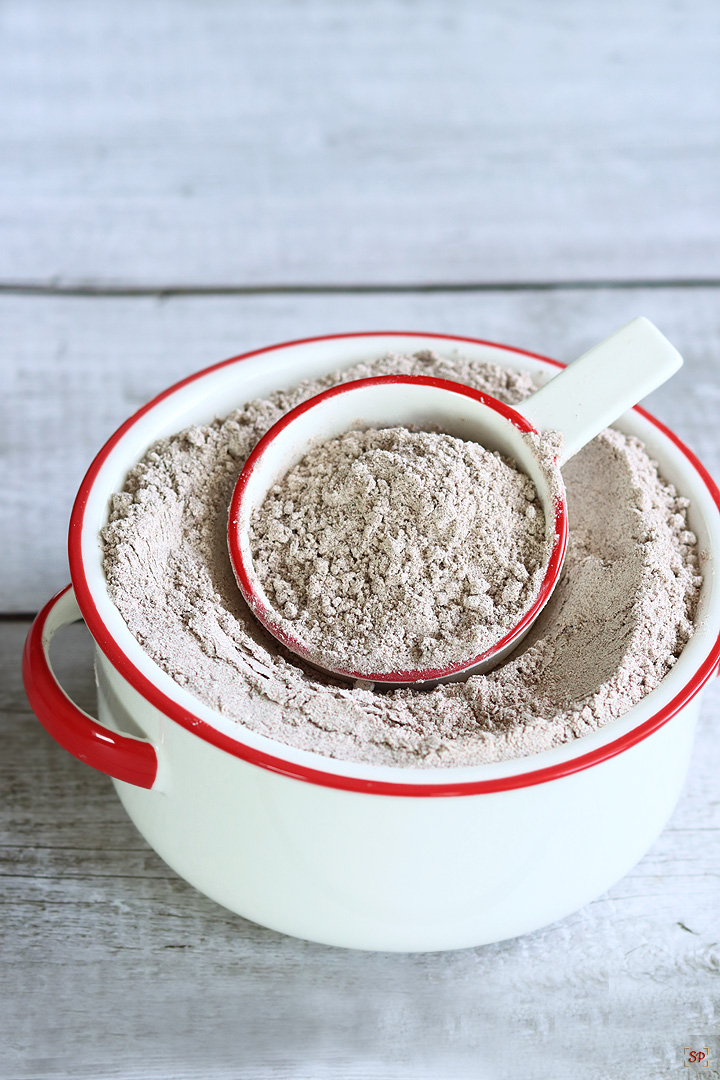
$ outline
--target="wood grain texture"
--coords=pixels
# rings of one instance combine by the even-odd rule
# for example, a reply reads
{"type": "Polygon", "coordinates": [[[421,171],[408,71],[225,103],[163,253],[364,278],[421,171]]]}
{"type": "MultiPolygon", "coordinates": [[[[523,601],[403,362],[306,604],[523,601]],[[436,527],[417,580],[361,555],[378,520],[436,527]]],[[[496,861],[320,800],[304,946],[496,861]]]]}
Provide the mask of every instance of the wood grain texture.
{"type": "MultiPolygon", "coordinates": [[[[604,897],[555,926],[512,942],[447,955],[403,957],[342,952],[281,937],[225,912],[178,879],[137,836],[106,779],[72,760],[45,735],[31,716],[19,685],[19,653],[26,625],[0,625],[0,746],[0,873],[5,943],[2,951],[0,1025],[0,1078],[194,1078],[399,1080],[523,1076],[540,1080],[626,1080],[629,1060],[644,1075],[675,1076],[686,1044],[709,1045],[718,1061],[720,861],[720,806],[716,779],[720,765],[720,692],[709,687],[688,784],[672,821],[643,862],[604,897]]],[[[271,340],[335,330],[410,326],[498,338],[570,359],[612,327],[642,311],[657,321],[686,354],[686,368],[673,387],[655,394],[655,409],[720,473],[715,417],[720,392],[718,290],[634,290],[419,295],[141,299],[2,298],[0,311],[10,344],[11,376],[4,444],[11,543],[5,565],[7,610],[37,605],[63,581],[64,520],[82,471],[102,439],[149,395],[201,365],[271,340]],[[27,442],[27,416],[40,419],[27,442]]],[[[86,632],[76,626],[60,636],[57,666],[68,689],[89,710],[94,706],[86,632]]]]}
{"type": "Polygon", "coordinates": [[[0,122],[0,280],[39,283],[178,285],[529,281],[720,276],[720,209],[717,180],[720,161],[720,8],[711,2],[659,0],[485,4],[464,0],[372,0],[363,4],[325,0],[278,0],[272,4],[151,0],[128,5],[80,0],[5,0],[0,11],[0,122]]]}
{"type": "MultiPolygon", "coordinates": [[[[542,289],[301,295],[296,286],[379,286],[720,279],[720,64],[720,7],[705,0],[477,3],[472,0],[237,0],[129,0],[4,0],[0,7],[0,485],[4,529],[0,579],[0,1080],[506,1080],[606,1080],[683,1075],[683,1047],[709,1045],[711,1066],[699,1075],[720,1078],[720,682],[708,687],[686,789],[667,828],[641,863],[606,895],[554,926],[516,940],[449,954],[396,956],[342,951],[286,938],[226,912],[181,881],[137,835],[107,779],[72,759],[47,736],[31,714],[20,683],[20,649],[29,623],[1,616],[35,609],[68,580],[64,537],[73,496],[95,451],[132,410],[182,376],[240,351],[295,337],[362,329],[420,329],[496,339],[568,360],[638,313],[654,319],[686,356],[686,369],[650,403],[720,477],[720,288],[542,289]],[[141,296],[23,295],[22,285],[49,290],[224,290],[227,295],[141,296]],[[286,294],[230,295],[235,290],[289,285],[286,294]]],[[[83,708],[94,709],[90,639],[81,625],[60,634],[52,656],[63,683],[83,708]]]]}
{"type": "Polygon", "coordinates": [[[502,341],[569,360],[639,313],[654,319],[686,357],[685,370],[650,399],[650,405],[697,452],[714,475],[720,478],[720,443],[717,436],[717,416],[720,405],[720,289],[637,289],[371,295],[145,298],[119,299],[0,296],[0,324],[3,328],[2,369],[7,379],[2,404],[5,418],[0,441],[0,497],[8,525],[0,577],[0,612],[34,610],[69,580],[65,554],[67,521],[74,497],[86,468],[106,438],[141,404],[173,382],[202,367],[251,348],[302,336],[365,329],[410,329],[463,334],[502,341]]]}
{"type": "MultiPolygon", "coordinates": [[[[684,1045],[710,1045],[713,1063],[718,1062],[720,819],[720,683],[709,688],[686,789],[670,823],[645,859],[607,894],[558,924],[516,940],[448,954],[366,954],[313,945],[267,931],[223,910],[176,877],[133,830],[107,779],[72,759],[49,739],[31,715],[18,682],[18,658],[26,625],[0,624],[0,791],[0,918],[3,934],[0,974],[0,1079],[69,1078],[291,1080],[388,1080],[497,1078],[522,1075],[534,1080],[626,1080],[629,1075],[673,1077],[682,1066],[684,1045]]],[[[94,706],[89,647],[85,628],[73,627],[61,634],[54,659],[64,682],[84,708],[94,706]]]]}

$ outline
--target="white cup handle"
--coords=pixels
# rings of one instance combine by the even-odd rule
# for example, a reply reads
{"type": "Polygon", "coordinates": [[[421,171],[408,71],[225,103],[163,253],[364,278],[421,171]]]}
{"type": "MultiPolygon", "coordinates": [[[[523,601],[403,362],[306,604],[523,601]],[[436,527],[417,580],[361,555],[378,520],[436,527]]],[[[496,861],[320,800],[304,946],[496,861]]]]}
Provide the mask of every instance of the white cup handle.
{"type": "Polygon", "coordinates": [[[681,355],[646,317],[638,317],[581,356],[516,408],[540,431],[559,430],[563,436],[563,446],[557,464],[562,465],[601,431],[673,375],[684,364],[681,355]]]}

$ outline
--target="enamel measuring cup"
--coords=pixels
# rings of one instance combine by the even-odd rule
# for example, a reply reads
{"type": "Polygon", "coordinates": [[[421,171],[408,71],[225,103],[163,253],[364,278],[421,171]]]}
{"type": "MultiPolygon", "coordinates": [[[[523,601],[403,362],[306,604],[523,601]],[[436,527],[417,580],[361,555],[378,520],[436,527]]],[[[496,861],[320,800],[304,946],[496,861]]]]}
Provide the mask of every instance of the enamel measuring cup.
{"type": "Polygon", "coordinates": [[[371,682],[389,690],[409,685],[426,688],[490,671],[519,645],[550,598],[560,576],[567,546],[568,520],[565,491],[560,467],[610,423],[673,375],[682,365],[682,356],[647,318],[639,317],[581,356],[561,373],[515,408],[473,388],[446,380],[421,376],[384,376],[358,380],[330,388],[289,411],[259,441],[241,470],[232,498],[228,522],[228,547],[236,580],[253,614],[279,642],[313,666],[334,677],[371,682]],[[253,566],[249,537],[251,519],[271,489],[313,447],[356,427],[389,427],[398,425],[441,431],[462,439],[473,441],[513,459],[534,483],[544,514],[551,553],[538,594],[516,623],[503,629],[492,646],[474,657],[459,657],[442,668],[373,671],[358,659],[353,668],[329,667],[304,640],[294,624],[280,615],[269,600],[253,566]],[[541,452],[538,433],[560,432],[563,446],[553,457],[541,452]]]}

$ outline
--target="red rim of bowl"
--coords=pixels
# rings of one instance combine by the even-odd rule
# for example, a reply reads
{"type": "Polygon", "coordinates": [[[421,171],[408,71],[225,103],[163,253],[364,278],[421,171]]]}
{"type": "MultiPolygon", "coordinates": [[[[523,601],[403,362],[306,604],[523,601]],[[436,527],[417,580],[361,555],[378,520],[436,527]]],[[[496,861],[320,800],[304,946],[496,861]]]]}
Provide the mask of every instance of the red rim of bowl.
{"type": "MultiPolygon", "coordinates": [[[[78,491],[72,510],[69,529],[68,548],[71,579],[83,618],[96,644],[114,667],[149,703],[188,731],[230,754],[257,766],[290,778],[336,789],[369,794],[408,797],[440,797],[487,794],[517,789],[560,779],[604,762],[640,743],[666,723],[695,696],[716,671],[720,660],[720,633],[705,658],[679,693],[650,718],[611,742],[589,752],[551,766],[489,780],[406,783],[341,775],[324,769],[311,768],[259,750],[221,732],[165,694],[135,666],[115,640],[98,610],[85,573],[82,550],[82,528],[89,494],[100,470],[113,449],[135,423],[166,398],[210,373],[241,361],[290,347],[324,341],[395,337],[411,337],[484,346],[535,359],[557,368],[565,367],[562,363],[537,353],[482,339],[416,331],[376,331],[319,336],[289,341],[244,353],[203,369],[172,385],[139,409],[112,435],[93,460],[78,491]]],[[[702,479],[720,512],[720,492],[706,469],[689,448],[669,429],[640,406],[634,408],[678,448],[702,479]]]]}
{"type": "MultiPolygon", "coordinates": [[[[536,429],[520,412],[490,395],[465,385],[448,380],[426,376],[386,375],[355,380],[332,387],[308,399],[286,413],[269,429],[252,450],[239,474],[230,504],[228,523],[228,546],[232,565],[239,587],[250,609],[264,627],[290,651],[313,663],[312,653],[302,641],[286,631],[282,625],[275,621],[272,609],[267,606],[257,588],[244,558],[237,525],[248,484],[255,468],[276,437],[298,418],[328,399],[368,386],[393,384],[433,386],[477,401],[498,413],[524,433],[536,434],[536,429]]],[[[537,597],[519,621],[490,648],[466,661],[439,668],[371,673],[366,673],[333,668],[335,674],[351,679],[382,683],[404,682],[408,685],[444,678],[473,667],[508,647],[530,626],[551,595],[561,571],[568,540],[568,518],[565,497],[555,502],[554,539],[552,552],[537,597]]]]}

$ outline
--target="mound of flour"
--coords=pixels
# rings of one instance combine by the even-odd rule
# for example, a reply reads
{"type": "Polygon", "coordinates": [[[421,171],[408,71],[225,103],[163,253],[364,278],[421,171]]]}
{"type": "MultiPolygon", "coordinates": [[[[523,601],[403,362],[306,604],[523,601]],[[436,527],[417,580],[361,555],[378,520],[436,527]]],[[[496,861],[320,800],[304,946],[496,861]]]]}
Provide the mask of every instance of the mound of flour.
{"type": "Polygon", "coordinates": [[[691,634],[700,579],[695,538],[686,525],[687,502],[662,480],[640,441],[606,430],[563,468],[570,516],[570,538],[563,576],[552,599],[517,652],[493,672],[429,691],[376,692],[362,683],[354,688],[332,683],[288,656],[252,617],[236,585],[226,546],[227,511],[238,472],[257,439],[290,407],[338,382],[391,373],[433,375],[466,383],[514,405],[535,389],[531,376],[490,365],[422,353],[415,356],[388,356],[250,403],[227,418],[159,441],[129,474],[123,491],[113,496],[109,522],[101,534],[109,593],[142,647],[171,677],[209,706],[272,739],[340,759],[410,767],[459,766],[526,756],[591,732],[639,702],[669,671],[691,634]]]}
{"type": "Polygon", "coordinates": [[[325,667],[363,673],[442,668],[477,657],[498,642],[518,621],[536,599],[552,552],[552,535],[546,539],[545,518],[534,484],[513,462],[476,444],[443,434],[396,428],[350,431],[313,448],[270,491],[249,524],[253,568],[272,607],[275,622],[309,648],[308,656],[325,667]]]}

